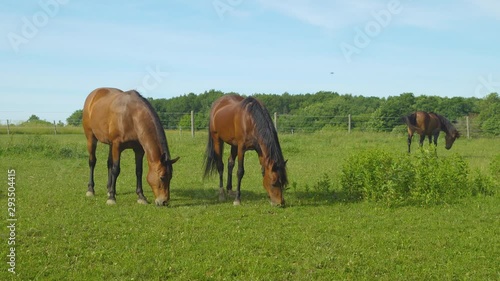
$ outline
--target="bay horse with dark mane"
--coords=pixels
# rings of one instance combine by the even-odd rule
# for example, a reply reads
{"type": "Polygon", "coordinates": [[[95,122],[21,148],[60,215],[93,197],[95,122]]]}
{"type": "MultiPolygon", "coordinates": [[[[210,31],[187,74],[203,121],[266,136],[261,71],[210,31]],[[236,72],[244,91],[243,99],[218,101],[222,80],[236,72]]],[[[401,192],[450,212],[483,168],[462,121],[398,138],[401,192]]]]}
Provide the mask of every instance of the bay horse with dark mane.
{"type": "Polygon", "coordinates": [[[217,170],[219,175],[219,200],[225,200],[225,193],[223,187],[223,175],[224,165],[222,159],[224,143],[230,144],[231,148],[228,163],[227,191],[232,193],[232,174],[236,157],[238,158],[237,186],[234,205],[240,205],[240,191],[241,183],[244,173],[244,155],[247,150],[253,150],[257,152],[262,169],[263,185],[267,192],[273,205],[284,206],[283,191],[288,183],[286,169],[286,162],[283,157],[276,130],[269,114],[262,103],[253,97],[244,98],[238,95],[226,95],[216,100],[212,105],[209,122],[208,141],[205,156],[205,178],[217,170]]]}
{"type": "Polygon", "coordinates": [[[445,138],[446,142],[445,148],[450,149],[455,141],[460,135],[457,130],[450,121],[441,115],[431,112],[417,111],[405,117],[405,121],[408,127],[408,153],[410,153],[410,148],[413,135],[416,131],[420,136],[420,146],[422,148],[425,137],[427,136],[429,140],[429,144],[431,144],[431,139],[433,136],[433,141],[435,146],[437,146],[437,141],[440,131],[444,131],[446,134],[445,138]]]}
{"type": "Polygon", "coordinates": [[[108,193],[107,204],[116,204],[116,181],[120,173],[120,155],[123,150],[131,148],[135,153],[136,175],[137,180],[136,191],[138,198],[138,203],[147,204],[147,200],[143,193],[142,185],[143,157],[146,153],[149,168],[147,180],[153,191],[156,205],[168,205],[170,197],[170,183],[172,176],[172,166],[179,158],[171,159],[164,130],[156,113],[149,102],[134,90],[125,92],[114,88],[98,88],[91,92],[86,99],[83,111],[83,126],[85,135],[87,139],[87,146],[89,154],[90,177],[88,187],[87,196],[94,196],[94,170],[96,163],[96,146],[98,141],[109,145],[109,153],[107,162],[108,172],[108,181],[107,185],[108,193]]]}

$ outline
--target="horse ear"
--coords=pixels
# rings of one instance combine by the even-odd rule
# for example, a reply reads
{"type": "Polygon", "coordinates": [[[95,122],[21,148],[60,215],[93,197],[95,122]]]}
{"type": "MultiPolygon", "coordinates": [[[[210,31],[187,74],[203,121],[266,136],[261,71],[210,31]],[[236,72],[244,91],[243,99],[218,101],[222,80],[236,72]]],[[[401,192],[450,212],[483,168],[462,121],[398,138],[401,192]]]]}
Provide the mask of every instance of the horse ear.
{"type": "Polygon", "coordinates": [[[176,162],[181,158],[179,157],[175,157],[177,158],[170,160],[166,160],[170,162],[170,164],[174,164],[176,162]]]}
{"type": "Polygon", "coordinates": [[[178,157],[174,159],[168,159],[168,157],[166,153],[163,153],[161,157],[162,164],[163,163],[167,164],[168,163],[173,164],[177,161],[178,161],[180,157],[178,157]]]}
{"type": "Polygon", "coordinates": [[[284,165],[284,167],[286,167],[288,160],[289,159],[285,160],[284,165]]]}

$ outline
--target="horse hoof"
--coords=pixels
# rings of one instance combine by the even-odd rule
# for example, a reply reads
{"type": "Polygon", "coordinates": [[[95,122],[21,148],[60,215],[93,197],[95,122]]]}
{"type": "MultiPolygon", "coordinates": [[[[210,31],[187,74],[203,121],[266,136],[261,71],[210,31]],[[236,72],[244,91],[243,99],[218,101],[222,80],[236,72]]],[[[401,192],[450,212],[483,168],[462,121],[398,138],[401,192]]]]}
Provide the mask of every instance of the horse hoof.
{"type": "Polygon", "coordinates": [[[94,197],[94,192],[88,191],[86,193],[87,198],[88,197],[94,197]]]}
{"type": "Polygon", "coordinates": [[[106,202],[107,205],[116,205],[116,200],[108,199],[106,202]]]}
{"type": "Polygon", "coordinates": [[[238,206],[242,204],[241,203],[239,200],[235,200],[233,203],[234,206],[238,206]]]}
{"type": "Polygon", "coordinates": [[[148,200],[142,199],[138,199],[137,202],[139,204],[147,205],[150,204],[146,201],[148,200]]]}

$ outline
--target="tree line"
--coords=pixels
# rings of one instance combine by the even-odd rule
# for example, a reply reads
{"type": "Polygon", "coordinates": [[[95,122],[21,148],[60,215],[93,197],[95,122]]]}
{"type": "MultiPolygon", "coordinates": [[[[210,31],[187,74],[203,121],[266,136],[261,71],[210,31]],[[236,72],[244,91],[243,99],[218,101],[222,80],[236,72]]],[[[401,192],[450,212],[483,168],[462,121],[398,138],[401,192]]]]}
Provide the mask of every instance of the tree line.
{"type": "MultiPolygon", "coordinates": [[[[279,115],[280,127],[288,129],[305,128],[309,131],[321,130],[330,127],[345,126],[348,114],[356,117],[352,119],[351,127],[355,129],[363,126],[364,130],[383,131],[391,131],[403,125],[403,117],[417,110],[430,111],[438,113],[455,122],[464,116],[468,116],[478,121],[482,133],[496,136],[500,135],[500,98],[498,93],[492,93],[483,98],[470,97],[466,98],[462,97],[416,96],[412,93],[403,93],[398,96],[391,96],[386,98],[357,96],[349,94],[342,95],[336,92],[328,91],[322,91],[312,94],[264,94],[260,93],[252,95],[262,101],[272,116],[275,112],[279,115]],[[340,122],[333,121],[336,117],[340,122]]],[[[211,103],[224,94],[236,94],[213,90],[198,94],[191,93],[167,99],[163,98],[157,99],[147,98],[157,112],[164,128],[190,127],[190,112],[193,111],[195,115],[195,129],[207,128],[211,103]]],[[[66,119],[68,124],[77,126],[81,125],[82,110],[78,110],[66,119]]]]}

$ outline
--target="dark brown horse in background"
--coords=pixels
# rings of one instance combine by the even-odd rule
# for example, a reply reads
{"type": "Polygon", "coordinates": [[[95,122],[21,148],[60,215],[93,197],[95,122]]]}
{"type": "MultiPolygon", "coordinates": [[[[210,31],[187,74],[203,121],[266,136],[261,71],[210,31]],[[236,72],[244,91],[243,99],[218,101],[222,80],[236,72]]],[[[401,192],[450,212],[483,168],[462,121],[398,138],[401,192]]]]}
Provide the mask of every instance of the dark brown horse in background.
{"type": "Polygon", "coordinates": [[[120,155],[123,150],[130,148],[135,152],[138,203],[147,204],[147,200],[144,196],[142,186],[143,157],[146,153],[149,169],[147,179],[155,196],[156,205],[167,205],[170,198],[170,183],[172,176],[172,166],[179,158],[171,159],[166,137],[157,114],[147,100],[134,90],[124,92],[118,89],[110,88],[98,88],[90,93],[85,102],[83,113],[83,126],[86,137],[89,156],[90,177],[88,187],[87,196],[94,196],[94,170],[96,163],[96,149],[97,141],[108,144],[110,149],[107,163],[108,171],[108,197],[107,204],[116,204],[116,180],[120,173],[120,155]]]}
{"type": "Polygon", "coordinates": [[[431,112],[417,111],[409,115],[404,118],[408,127],[408,153],[410,153],[410,148],[413,135],[416,131],[420,136],[420,147],[422,147],[426,135],[429,140],[429,144],[431,144],[431,139],[433,136],[433,141],[435,146],[437,146],[437,140],[441,130],[446,133],[445,139],[446,143],[445,149],[450,149],[455,141],[460,135],[456,128],[452,124],[449,120],[442,116],[438,114],[431,112]]]}
{"type": "Polygon", "coordinates": [[[286,162],[283,157],[276,130],[269,114],[261,102],[252,97],[243,98],[237,95],[227,95],[220,98],[213,103],[210,115],[208,140],[205,157],[205,178],[217,170],[219,175],[219,199],[224,201],[225,197],[223,186],[223,171],[224,167],[222,159],[224,143],[228,143],[232,147],[228,161],[228,178],[226,188],[228,192],[232,192],[232,173],[235,163],[235,158],[238,156],[237,187],[234,205],[240,205],[240,191],[241,181],[244,174],[244,155],[247,150],[253,150],[257,152],[262,169],[263,185],[267,191],[273,205],[284,206],[283,191],[288,183],[286,169],[286,162]]]}

